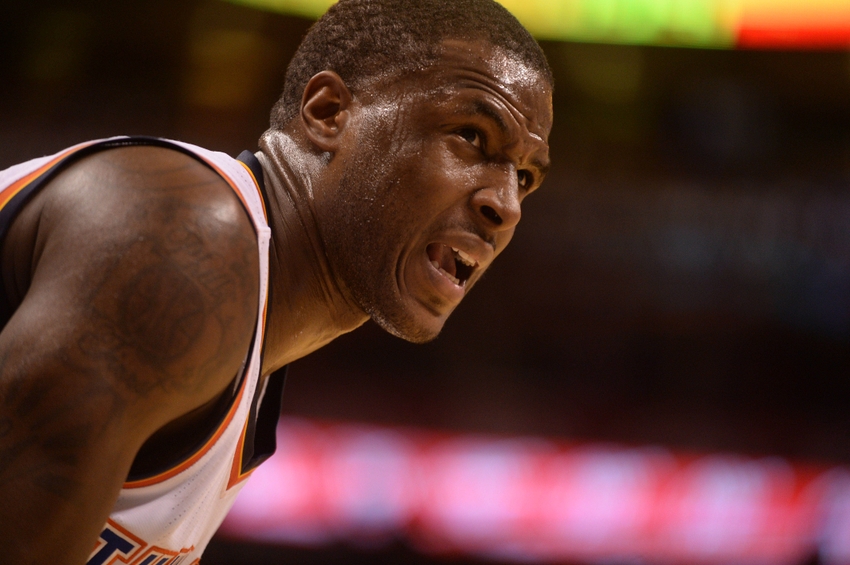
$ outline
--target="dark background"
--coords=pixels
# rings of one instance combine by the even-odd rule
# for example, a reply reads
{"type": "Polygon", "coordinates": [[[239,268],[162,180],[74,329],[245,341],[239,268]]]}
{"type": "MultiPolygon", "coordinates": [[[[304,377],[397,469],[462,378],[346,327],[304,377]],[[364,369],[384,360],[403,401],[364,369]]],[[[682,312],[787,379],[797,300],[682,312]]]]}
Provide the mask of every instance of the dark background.
{"type": "MultiPolygon", "coordinates": [[[[286,414],[326,419],[409,425],[466,432],[543,435],[574,440],[663,445],[676,449],[780,455],[799,461],[850,463],[850,357],[850,54],[844,52],[726,51],[556,43],[543,44],[556,75],[555,128],[551,137],[553,169],[543,188],[524,205],[524,219],[513,243],[452,318],[438,341],[420,347],[403,343],[368,325],[292,366],[284,404],[286,414]]],[[[180,139],[234,154],[255,147],[281,86],[286,63],[310,22],[212,1],[124,0],[120,2],[2,2],[0,16],[0,168],[92,138],[121,134],[147,134],[180,139]]],[[[376,553],[339,547],[320,551],[263,549],[217,539],[203,563],[430,563],[401,546],[376,553]]]]}

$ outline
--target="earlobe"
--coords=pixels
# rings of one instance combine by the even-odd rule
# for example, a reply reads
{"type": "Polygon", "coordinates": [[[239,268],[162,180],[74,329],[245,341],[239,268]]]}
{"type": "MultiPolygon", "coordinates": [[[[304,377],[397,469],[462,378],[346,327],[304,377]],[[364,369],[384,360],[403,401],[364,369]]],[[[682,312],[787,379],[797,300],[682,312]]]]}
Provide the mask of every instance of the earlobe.
{"type": "Polygon", "coordinates": [[[307,136],[321,151],[335,152],[338,145],[339,136],[345,127],[349,116],[349,110],[352,100],[351,92],[341,77],[333,71],[322,71],[312,77],[306,86],[302,97],[301,108],[301,119],[307,136]]]}

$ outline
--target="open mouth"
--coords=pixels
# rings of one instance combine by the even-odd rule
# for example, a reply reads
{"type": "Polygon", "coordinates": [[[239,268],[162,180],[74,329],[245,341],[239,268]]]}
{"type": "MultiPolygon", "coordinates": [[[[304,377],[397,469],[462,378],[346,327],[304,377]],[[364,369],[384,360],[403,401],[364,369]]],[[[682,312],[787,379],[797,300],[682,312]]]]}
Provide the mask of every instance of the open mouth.
{"type": "Polygon", "coordinates": [[[431,264],[450,281],[457,286],[464,287],[466,282],[471,276],[478,264],[470,255],[462,250],[440,243],[431,243],[426,250],[431,264]]]}

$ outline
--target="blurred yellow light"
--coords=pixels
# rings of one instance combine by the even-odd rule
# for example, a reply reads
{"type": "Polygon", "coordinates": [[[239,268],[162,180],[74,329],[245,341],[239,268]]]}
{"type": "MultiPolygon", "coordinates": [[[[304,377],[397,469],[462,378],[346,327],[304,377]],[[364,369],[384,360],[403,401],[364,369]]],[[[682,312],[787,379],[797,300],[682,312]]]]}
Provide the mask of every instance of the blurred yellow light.
{"type": "Polygon", "coordinates": [[[229,0],[232,2],[272,11],[314,19],[318,19],[337,0],[229,0]]]}
{"type": "MultiPolygon", "coordinates": [[[[846,0],[497,0],[512,12],[534,36],[540,39],[588,42],[722,48],[735,47],[743,30],[771,31],[822,30],[834,45],[841,46],[845,35],[850,36],[850,1],[846,0]]],[[[229,0],[236,3],[309,18],[319,18],[335,0],[229,0]]],[[[799,36],[800,47],[814,40],[808,36],[799,36]]]]}

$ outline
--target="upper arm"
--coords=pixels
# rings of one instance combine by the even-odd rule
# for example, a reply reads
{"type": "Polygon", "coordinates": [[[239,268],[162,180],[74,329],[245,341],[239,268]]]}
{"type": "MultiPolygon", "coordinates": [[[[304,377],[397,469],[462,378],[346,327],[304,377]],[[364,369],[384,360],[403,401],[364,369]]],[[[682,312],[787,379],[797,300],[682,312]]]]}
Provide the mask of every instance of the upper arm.
{"type": "MultiPolygon", "coordinates": [[[[25,296],[0,336],[0,506],[16,503],[33,520],[28,525],[0,520],[0,531],[26,538],[35,534],[26,528],[56,529],[45,535],[62,537],[70,524],[88,531],[79,552],[89,551],[140,446],[159,427],[216,397],[235,376],[248,350],[256,321],[259,285],[256,240],[251,223],[236,196],[218,175],[192,158],[173,151],[148,147],[111,150],[86,159],[58,176],[23,212],[10,232],[4,251],[17,240],[28,249],[30,271],[25,296]]],[[[0,532],[0,549],[8,539],[0,532]]]]}

